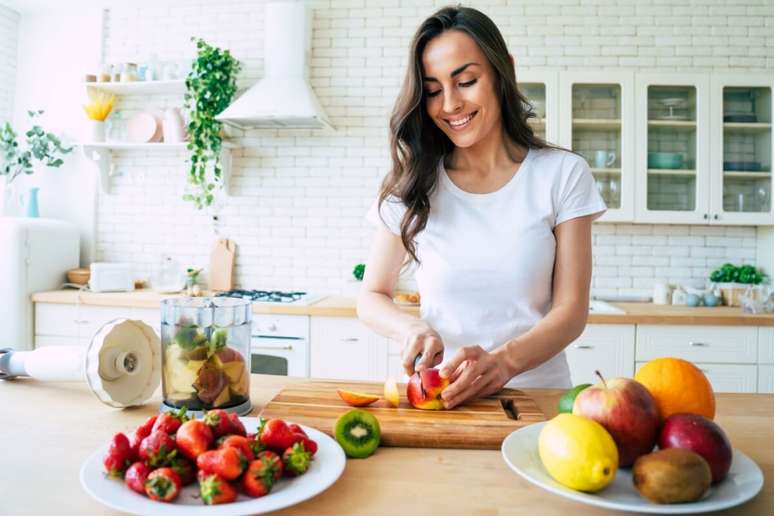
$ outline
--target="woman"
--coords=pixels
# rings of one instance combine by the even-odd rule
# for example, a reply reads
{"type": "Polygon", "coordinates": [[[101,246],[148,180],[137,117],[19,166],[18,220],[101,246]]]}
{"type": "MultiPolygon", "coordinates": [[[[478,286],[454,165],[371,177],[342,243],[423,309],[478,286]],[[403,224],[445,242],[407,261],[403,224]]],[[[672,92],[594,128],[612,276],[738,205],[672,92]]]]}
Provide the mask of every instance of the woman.
{"type": "Polygon", "coordinates": [[[562,349],[581,334],[587,319],[591,263],[591,221],[606,211],[586,162],[576,154],[549,145],[536,136],[525,120],[536,115],[525,109],[526,100],[517,90],[513,60],[496,25],[482,13],[471,8],[449,7],[440,10],[421,24],[411,44],[411,61],[390,122],[393,165],[368,216],[377,227],[357,305],[358,317],[374,330],[403,344],[402,361],[406,374],[443,363],[440,373],[452,382],[441,394],[446,408],[499,391],[504,386],[569,387],[569,369],[562,349]],[[421,297],[421,320],[401,311],[392,301],[393,289],[402,266],[412,261],[418,266],[415,275],[421,297]]]}

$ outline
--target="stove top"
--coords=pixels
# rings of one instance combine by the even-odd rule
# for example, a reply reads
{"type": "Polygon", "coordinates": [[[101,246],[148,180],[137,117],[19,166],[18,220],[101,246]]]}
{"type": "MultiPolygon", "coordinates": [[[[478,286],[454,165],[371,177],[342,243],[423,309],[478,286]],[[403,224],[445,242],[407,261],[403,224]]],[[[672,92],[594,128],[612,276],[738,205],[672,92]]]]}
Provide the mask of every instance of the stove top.
{"type": "Polygon", "coordinates": [[[303,291],[260,290],[234,289],[216,295],[221,296],[249,299],[254,303],[277,304],[308,305],[318,300],[323,296],[315,296],[303,291]]]}

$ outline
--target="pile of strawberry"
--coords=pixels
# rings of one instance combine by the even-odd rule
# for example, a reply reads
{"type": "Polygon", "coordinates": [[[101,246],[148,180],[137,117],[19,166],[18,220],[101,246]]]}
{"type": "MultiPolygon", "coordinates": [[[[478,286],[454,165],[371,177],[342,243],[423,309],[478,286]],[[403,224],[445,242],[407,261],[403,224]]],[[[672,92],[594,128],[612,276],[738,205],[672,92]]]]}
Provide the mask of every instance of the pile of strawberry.
{"type": "Polygon", "coordinates": [[[233,502],[240,491],[251,497],[260,497],[268,494],[281,477],[294,477],[307,472],[318,446],[297,424],[288,424],[280,419],[260,420],[256,434],[248,434],[238,416],[218,409],[207,412],[202,420],[189,418],[183,409],[176,413],[164,413],[151,417],[135,430],[132,440],[122,433],[118,433],[113,437],[103,463],[108,476],[122,479],[129,488],[154,500],[170,503],[178,497],[183,486],[198,481],[201,500],[207,505],[233,502]]]}

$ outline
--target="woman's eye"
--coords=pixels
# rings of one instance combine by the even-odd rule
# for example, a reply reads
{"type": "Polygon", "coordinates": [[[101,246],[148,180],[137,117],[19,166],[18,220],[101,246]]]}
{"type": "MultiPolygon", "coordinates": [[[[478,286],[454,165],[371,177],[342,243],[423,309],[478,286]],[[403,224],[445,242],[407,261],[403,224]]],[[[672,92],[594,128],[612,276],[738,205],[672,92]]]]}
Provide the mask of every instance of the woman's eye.
{"type": "Polygon", "coordinates": [[[427,98],[428,97],[434,97],[438,95],[441,91],[442,90],[438,90],[434,91],[426,91],[427,98]]]}
{"type": "Polygon", "coordinates": [[[459,83],[459,86],[464,87],[469,87],[473,85],[477,82],[477,79],[472,79],[474,80],[459,83]]]}

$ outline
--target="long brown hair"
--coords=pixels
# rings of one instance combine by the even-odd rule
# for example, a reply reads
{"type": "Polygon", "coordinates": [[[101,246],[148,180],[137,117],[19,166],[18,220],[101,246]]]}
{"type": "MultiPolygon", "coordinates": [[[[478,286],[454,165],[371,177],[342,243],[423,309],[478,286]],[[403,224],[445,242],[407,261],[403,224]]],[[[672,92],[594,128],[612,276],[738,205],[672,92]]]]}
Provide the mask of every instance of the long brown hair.
{"type": "MultiPolygon", "coordinates": [[[[495,73],[495,91],[501,107],[501,118],[505,136],[513,144],[528,148],[554,147],[535,135],[527,120],[536,117],[532,107],[518,89],[513,64],[503,37],[494,22],[483,13],[475,9],[457,6],[443,8],[422,22],[411,42],[409,63],[402,87],[390,118],[392,168],[382,183],[378,199],[378,210],[388,197],[393,196],[405,205],[406,211],[400,224],[401,238],[411,260],[419,263],[413,238],[425,228],[430,210],[429,198],[438,180],[437,170],[441,160],[451,154],[455,145],[435,124],[426,112],[423,79],[422,54],[428,42],[446,30],[459,30],[473,38],[487,58],[495,73]]],[[[519,161],[516,156],[510,155],[511,159],[519,161]]],[[[509,154],[514,153],[509,145],[509,154]]]]}

